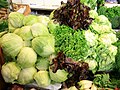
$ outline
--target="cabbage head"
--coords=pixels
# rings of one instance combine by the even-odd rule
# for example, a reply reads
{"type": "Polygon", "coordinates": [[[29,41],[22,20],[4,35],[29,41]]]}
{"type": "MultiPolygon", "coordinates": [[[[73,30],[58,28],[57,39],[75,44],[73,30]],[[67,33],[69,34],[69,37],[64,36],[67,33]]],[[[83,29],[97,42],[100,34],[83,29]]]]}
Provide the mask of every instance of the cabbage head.
{"type": "Polygon", "coordinates": [[[29,40],[33,39],[33,36],[31,30],[30,31],[31,26],[24,26],[20,29],[16,29],[20,31],[17,32],[15,29],[14,33],[15,31],[16,33],[16,34],[20,36],[20,38],[21,36],[23,40],[29,40]]]}
{"type": "Polygon", "coordinates": [[[117,47],[113,45],[109,46],[108,48],[110,52],[108,53],[112,56],[113,55],[114,57],[117,53],[117,47]]]}
{"type": "Polygon", "coordinates": [[[34,66],[37,60],[37,54],[36,53],[32,48],[28,47],[23,47],[18,55],[17,59],[17,63],[22,67],[20,68],[26,68],[34,66]]]}
{"type": "Polygon", "coordinates": [[[36,23],[31,26],[32,35],[35,37],[42,35],[46,35],[49,34],[48,28],[43,24],[41,23],[36,23]]]}
{"type": "Polygon", "coordinates": [[[36,65],[35,65],[38,70],[48,70],[50,62],[49,63],[49,58],[47,57],[43,58],[45,57],[38,57],[37,60],[36,65]]]}
{"type": "Polygon", "coordinates": [[[38,72],[37,71],[34,67],[32,67],[28,68],[22,69],[18,77],[18,82],[19,84],[23,84],[24,85],[32,82],[34,77],[34,74],[38,72]]]}
{"type": "Polygon", "coordinates": [[[37,82],[38,86],[42,87],[46,87],[46,86],[50,85],[51,81],[51,79],[50,79],[48,71],[41,71],[43,70],[39,71],[34,75],[34,80],[37,82]]]}
{"type": "Polygon", "coordinates": [[[28,15],[24,17],[23,22],[24,27],[25,26],[29,25],[33,25],[33,24],[38,22],[38,20],[37,16],[33,15],[28,15]]]}
{"type": "Polygon", "coordinates": [[[98,57],[96,58],[98,63],[98,67],[99,65],[98,70],[99,71],[107,71],[112,70],[114,66],[113,66],[115,62],[115,56],[117,52],[117,47],[112,45],[107,46],[103,44],[102,44],[96,48],[97,53],[98,57]]]}
{"type": "Polygon", "coordinates": [[[111,24],[107,17],[103,15],[98,15],[100,16],[96,17],[94,21],[99,24],[102,25],[106,25],[110,27],[111,27],[111,24]]]}
{"type": "Polygon", "coordinates": [[[85,36],[86,41],[87,39],[87,44],[91,46],[97,45],[98,43],[97,39],[98,41],[98,35],[93,33],[89,30],[87,30],[87,32],[86,30],[84,34],[85,36]]]}
{"type": "Polygon", "coordinates": [[[20,70],[21,70],[19,66],[15,64],[17,63],[14,62],[10,62],[6,63],[2,66],[1,73],[5,81],[6,82],[10,83],[14,83],[14,81],[18,79],[18,74],[19,76],[20,70]]]}
{"type": "Polygon", "coordinates": [[[112,33],[104,33],[106,34],[101,34],[99,38],[99,41],[103,44],[107,46],[109,46],[114,43],[117,42],[118,38],[117,40],[116,34],[112,33]]]}
{"type": "Polygon", "coordinates": [[[100,34],[111,32],[112,30],[110,26],[101,24],[101,25],[97,23],[93,22],[90,26],[92,30],[96,31],[99,35],[100,34]]]}
{"type": "Polygon", "coordinates": [[[59,83],[63,82],[68,79],[67,75],[68,77],[68,73],[63,69],[62,70],[58,69],[57,72],[54,73],[51,68],[50,70],[49,68],[49,72],[51,80],[52,80],[59,83]]]}
{"type": "Polygon", "coordinates": [[[8,23],[11,23],[9,24],[15,28],[18,28],[23,26],[23,21],[24,15],[18,12],[11,12],[8,17],[8,23]]]}
{"type": "Polygon", "coordinates": [[[93,18],[97,18],[98,17],[98,13],[94,10],[90,10],[89,13],[90,17],[93,18]]]}
{"type": "Polygon", "coordinates": [[[49,21],[50,21],[49,17],[44,15],[40,15],[39,17],[38,15],[38,22],[39,22],[45,25],[46,26],[47,26],[49,21]]]}
{"type": "Polygon", "coordinates": [[[54,45],[55,43],[54,36],[50,34],[48,35],[42,35],[33,39],[32,42],[32,47],[36,52],[37,54],[43,57],[47,57],[53,53],[54,53],[55,49],[54,51],[54,45]]]}
{"type": "Polygon", "coordinates": [[[9,56],[13,58],[15,58],[18,54],[22,48],[24,44],[23,45],[23,41],[21,37],[13,33],[8,33],[6,34],[1,37],[0,44],[4,54],[7,56],[9,56]]]}

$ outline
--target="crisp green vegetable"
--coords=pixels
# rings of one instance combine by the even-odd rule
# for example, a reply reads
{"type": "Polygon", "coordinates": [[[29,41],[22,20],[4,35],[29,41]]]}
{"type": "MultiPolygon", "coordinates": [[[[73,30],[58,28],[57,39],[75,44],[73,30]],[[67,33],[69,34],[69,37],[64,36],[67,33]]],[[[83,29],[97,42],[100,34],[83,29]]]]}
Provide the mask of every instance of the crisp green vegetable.
{"type": "Polygon", "coordinates": [[[24,15],[18,12],[11,12],[8,17],[8,20],[9,24],[15,28],[18,28],[23,26],[23,21],[22,21],[24,17],[24,15]]]}
{"type": "Polygon", "coordinates": [[[120,38],[119,40],[116,44],[117,48],[118,46],[116,57],[115,55],[115,59],[116,63],[115,61],[115,67],[118,73],[119,72],[120,74],[120,38]]]}
{"type": "Polygon", "coordinates": [[[18,75],[19,75],[21,69],[20,68],[15,62],[7,62],[9,63],[5,63],[2,67],[1,73],[5,81],[6,82],[10,83],[14,83],[16,79],[17,80],[18,79],[18,75]]]}
{"type": "Polygon", "coordinates": [[[90,17],[93,18],[97,18],[98,17],[98,13],[94,10],[90,10],[89,13],[90,17]]]}
{"type": "Polygon", "coordinates": [[[28,15],[24,17],[23,22],[24,27],[25,26],[29,25],[33,25],[33,24],[38,22],[38,20],[37,16],[33,15],[28,15]]]}
{"type": "Polygon", "coordinates": [[[49,34],[48,29],[44,24],[40,23],[36,23],[32,25],[31,28],[30,28],[33,36],[36,37],[41,35],[45,35],[49,34]]]}
{"type": "Polygon", "coordinates": [[[91,46],[94,46],[98,44],[98,40],[97,42],[98,38],[98,35],[94,33],[89,30],[85,31],[85,35],[84,33],[85,37],[86,41],[87,39],[87,44],[91,46]]]}
{"type": "Polygon", "coordinates": [[[32,27],[30,26],[24,26],[21,28],[19,28],[14,31],[14,33],[20,36],[20,38],[21,36],[23,40],[29,40],[33,39],[33,36],[30,28],[32,27]]]}
{"type": "Polygon", "coordinates": [[[23,47],[18,55],[17,59],[17,63],[22,67],[20,68],[26,68],[34,66],[36,61],[37,61],[37,54],[36,53],[32,48],[28,47],[23,47]]]}
{"type": "Polygon", "coordinates": [[[110,46],[108,47],[102,44],[96,48],[97,52],[96,50],[97,56],[96,60],[100,63],[98,64],[99,68],[98,71],[109,71],[113,70],[113,67],[115,66],[113,66],[115,62],[115,55],[117,51],[117,47],[113,46],[110,46]],[[112,48],[112,49],[111,50],[111,48],[112,48]],[[107,66],[107,67],[106,68],[106,66],[107,66]]]}
{"type": "Polygon", "coordinates": [[[38,15],[38,22],[39,22],[45,25],[46,26],[47,26],[49,21],[50,21],[49,17],[44,15],[40,15],[39,17],[38,15]]]}
{"type": "Polygon", "coordinates": [[[66,57],[70,57],[74,59],[75,60],[83,59],[87,57],[86,56],[88,55],[89,48],[90,49],[88,45],[87,44],[87,40],[85,39],[84,32],[86,31],[79,31],[81,30],[76,31],[69,27],[64,25],[60,26],[59,26],[54,29],[51,33],[55,36],[55,47],[56,53],[60,51],[62,51],[68,56],[66,57]]]}
{"type": "Polygon", "coordinates": [[[106,33],[112,32],[111,31],[111,27],[107,25],[103,25],[93,22],[90,26],[90,28],[99,34],[106,33]]]}
{"type": "Polygon", "coordinates": [[[1,37],[0,44],[3,50],[3,53],[8,56],[12,57],[14,59],[18,54],[22,48],[24,44],[23,45],[23,41],[21,37],[13,33],[8,33],[6,34],[1,37]]]}
{"type": "Polygon", "coordinates": [[[38,73],[37,72],[36,68],[32,67],[28,68],[26,68],[21,70],[19,75],[18,78],[18,82],[19,84],[23,84],[24,85],[32,82],[34,77],[34,74],[38,73]]]}
{"type": "Polygon", "coordinates": [[[107,26],[111,27],[111,24],[107,17],[103,15],[98,15],[100,16],[96,17],[94,21],[99,24],[102,25],[109,25],[107,26]]]}
{"type": "Polygon", "coordinates": [[[92,81],[86,80],[82,80],[79,82],[78,83],[80,87],[79,90],[97,90],[97,88],[93,83],[92,81]]]}
{"type": "Polygon", "coordinates": [[[6,0],[0,0],[0,8],[8,8],[8,1],[6,0]]]}
{"type": "Polygon", "coordinates": [[[5,31],[9,30],[8,29],[8,20],[4,20],[0,19],[0,32],[5,31]]]}
{"type": "Polygon", "coordinates": [[[40,70],[42,71],[38,71],[34,76],[35,81],[37,82],[38,86],[42,87],[46,87],[46,86],[50,85],[51,81],[51,79],[50,79],[48,71],[44,71],[40,70]]]}
{"type": "Polygon", "coordinates": [[[60,82],[58,83],[63,82],[69,78],[66,76],[68,76],[68,72],[66,72],[63,68],[62,70],[58,69],[57,72],[53,72],[50,68],[49,71],[49,72],[51,80],[55,81],[56,82],[60,82]]]}
{"type": "Polygon", "coordinates": [[[42,35],[33,39],[32,42],[32,47],[36,52],[37,54],[43,57],[47,57],[53,53],[54,53],[54,42],[55,44],[54,36],[50,34],[48,35],[42,35]]]}
{"type": "Polygon", "coordinates": [[[99,37],[99,41],[103,44],[107,46],[109,46],[114,43],[117,42],[118,39],[117,38],[115,34],[113,33],[104,33],[106,34],[101,34],[99,37]]]}
{"type": "Polygon", "coordinates": [[[110,81],[110,77],[109,74],[96,74],[95,77],[96,77],[93,81],[97,86],[101,87],[108,88],[111,83],[110,81]]]}
{"type": "Polygon", "coordinates": [[[49,63],[49,58],[45,58],[39,57],[37,59],[36,65],[35,65],[38,70],[48,70],[50,62],[49,63]]]}

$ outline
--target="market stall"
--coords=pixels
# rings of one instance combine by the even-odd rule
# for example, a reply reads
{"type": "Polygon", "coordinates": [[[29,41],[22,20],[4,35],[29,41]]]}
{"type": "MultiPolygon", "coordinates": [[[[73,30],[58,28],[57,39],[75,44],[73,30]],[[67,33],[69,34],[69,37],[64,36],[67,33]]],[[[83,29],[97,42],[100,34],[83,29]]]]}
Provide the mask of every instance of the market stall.
{"type": "Polygon", "coordinates": [[[120,9],[119,5],[114,8],[110,8],[110,13],[106,13],[108,8],[104,6],[104,0],[99,1],[97,0],[67,0],[67,2],[61,2],[61,5],[57,9],[50,10],[49,15],[37,14],[32,13],[32,9],[28,6],[27,10],[22,11],[24,7],[18,6],[22,4],[12,4],[12,9],[16,11],[10,11],[7,16],[4,23],[2,18],[1,28],[3,27],[0,31],[0,65],[1,72],[0,79],[2,87],[0,89],[9,90],[120,90],[120,65],[119,67],[120,60],[120,30],[119,32],[120,24],[120,9]],[[117,14],[117,19],[110,19],[116,17],[117,14]],[[114,16],[112,11],[115,11],[114,16]],[[16,5],[17,9],[14,9],[16,5]]]}

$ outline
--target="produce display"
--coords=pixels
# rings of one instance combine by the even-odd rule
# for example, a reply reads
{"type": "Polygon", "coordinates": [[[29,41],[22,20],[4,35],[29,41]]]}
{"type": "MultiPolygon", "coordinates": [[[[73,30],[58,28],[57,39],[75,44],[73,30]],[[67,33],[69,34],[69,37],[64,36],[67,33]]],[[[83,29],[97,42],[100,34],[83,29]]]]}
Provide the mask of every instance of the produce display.
{"type": "Polygon", "coordinates": [[[53,90],[95,90],[105,88],[105,89],[109,88],[111,89],[120,88],[120,77],[115,77],[116,70],[120,71],[119,67],[120,67],[118,63],[120,63],[119,57],[120,51],[120,40],[119,35],[113,30],[110,22],[107,17],[103,15],[99,15],[96,11],[85,5],[78,0],[68,0],[67,3],[63,3],[60,7],[52,11],[49,16],[40,15],[38,16],[34,15],[30,15],[24,16],[23,14],[16,12],[11,12],[8,17],[8,32],[4,32],[4,31],[0,33],[0,44],[4,58],[5,63],[2,66],[1,73],[6,83],[12,83],[12,84],[16,83],[22,85],[34,85],[43,88],[53,90]]]}

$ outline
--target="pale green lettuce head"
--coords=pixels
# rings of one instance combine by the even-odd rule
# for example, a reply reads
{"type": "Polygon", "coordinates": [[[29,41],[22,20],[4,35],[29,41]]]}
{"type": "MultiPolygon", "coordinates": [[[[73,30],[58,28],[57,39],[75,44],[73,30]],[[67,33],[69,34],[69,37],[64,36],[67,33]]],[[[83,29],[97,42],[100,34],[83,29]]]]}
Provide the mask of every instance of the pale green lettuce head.
{"type": "Polygon", "coordinates": [[[20,70],[21,70],[19,66],[15,64],[17,63],[14,62],[10,62],[6,63],[2,66],[1,73],[3,77],[3,80],[4,78],[5,82],[10,83],[14,83],[14,81],[18,79],[18,74],[19,76],[20,70]]]}
{"type": "Polygon", "coordinates": [[[46,26],[47,26],[49,21],[50,21],[49,17],[44,15],[40,15],[39,17],[38,15],[38,22],[39,22],[45,25],[46,26]]]}
{"type": "Polygon", "coordinates": [[[32,25],[30,29],[31,29],[32,35],[35,37],[37,37],[41,35],[48,35],[49,33],[48,29],[44,24],[40,23],[36,23],[32,25]]]}
{"type": "Polygon", "coordinates": [[[13,58],[15,58],[18,54],[22,48],[24,44],[22,38],[19,36],[13,33],[8,33],[6,34],[1,37],[0,44],[4,54],[13,58]]]}
{"type": "Polygon", "coordinates": [[[50,34],[48,35],[40,35],[40,36],[33,39],[32,42],[32,47],[36,52],[37,54],[43,57],[47,57],[53,53],[54,53],[54,45],[55,43],[54,36],[50,34]]]}
{"type": "Polygon", "coordinates": [[[94,10],[90,10],[89,13],[90,17],[93,18],[97,18],[98,17],[98,13],[94,10]]]}
{"type": "Polygon", "coordinates": [[[104,33],[106,34],[101,34],[99,38],[99,41],[103,44],[107,46],[109,46],[114,43],[117,42],[118,38],[117,40],[116,34],[112,33],[104,33]]]}
{"type": "Polygon", "coordinates": [[[95,18],[95,22],[101,25],[106,25],[110,27],[111,27],[111,24],[107,17],[103,15],[99,15],[99,16],[95,18]]]}
{"type": "Polygon", "coordinates": [[[22,69],[19,75],[18,79],[18,83],[23,85],[28,84],[32,82],[34,77],[34,74],[38,72],[37,71],[36,68],[32,67],[28,68],[22,69]]]}
{"type": "Polygon", "coordinates": [[[87,39],[87,44],[91,46],[97,45],[98,43],[97,39],[98,41],[98,35],[93,33],[89,30],[87,30],[87,32],[86,30],[84,34],[85,36],[86,41],[87,39]]]}
{"type": "Polygon", "coordinates": [[[35,65],[38,70],[48,70],[50,62],[49,63],[49,58],[47,57],[43,58],[45,57],[38,57],[37,60],[36,65],[35,65]]]}
{"type": "Polygon", "coordinates": [[[12,27],[17,28],[24,26],[23,25],[23,21],[24,15],[18,12],[11,12],[8,17],[8,22],[12,27]]]}
{"type": "Polygon", "coordinates": [[[67,75],[68,77],[68,74],[65,70],[61,69],[63,70],[58,69],[55,73],[51,70],[53,69],[49,69],[49,72],[51,80],[55,81],[53,82],[59,82],[57,83],[63,82],[68,79],[67,75]]]}
{"type": "Polygon", "coordinates": [[[112,31],[112,28],[110,26],[106,25],[100,24],[93,22],[90,26],[92,30],[96,31],[98,34],[102,34],[107,32],[107,33],[112,31]]]}
{"type": "Polygon", "coordinates": [[[36,53],[32,48],[28,47],[23,47],[18,55],[17,59],[17,63],[22,67],[20,68],[26,68],[34,66],[37,60],[37,54],[36,53]]]}
{"type": "MultiPolygon", "coordinates": [[[[33,36],[30,28],[32,27],[30,26],[24,26],[20,29],[19,30],[17,33],[16,29],[14,32],[21,37],[22,37],[23,40],[29,40],[33,39],[33,36]]],[[[17,28],[17,30],[18,30],[18,29],[17,28]]]]}
{"type": "Polygon", "coordinates": [[[25,26],[29,25],[33,25],[33,24],[38,22],[38,20],[37,16],[33,15],[28,15],[24,17],[23,22],[24,27],[25,26]]]}
{"type": "Polygon", "coordinates": [[[42,87],[46,87],[46,86],[50,85],[51,81],[51,79],[50,79],[48,71],[41,71],[43,70],[39,71],[34,75],[34,79],[38,85],[38,86],[42,87]]]}

